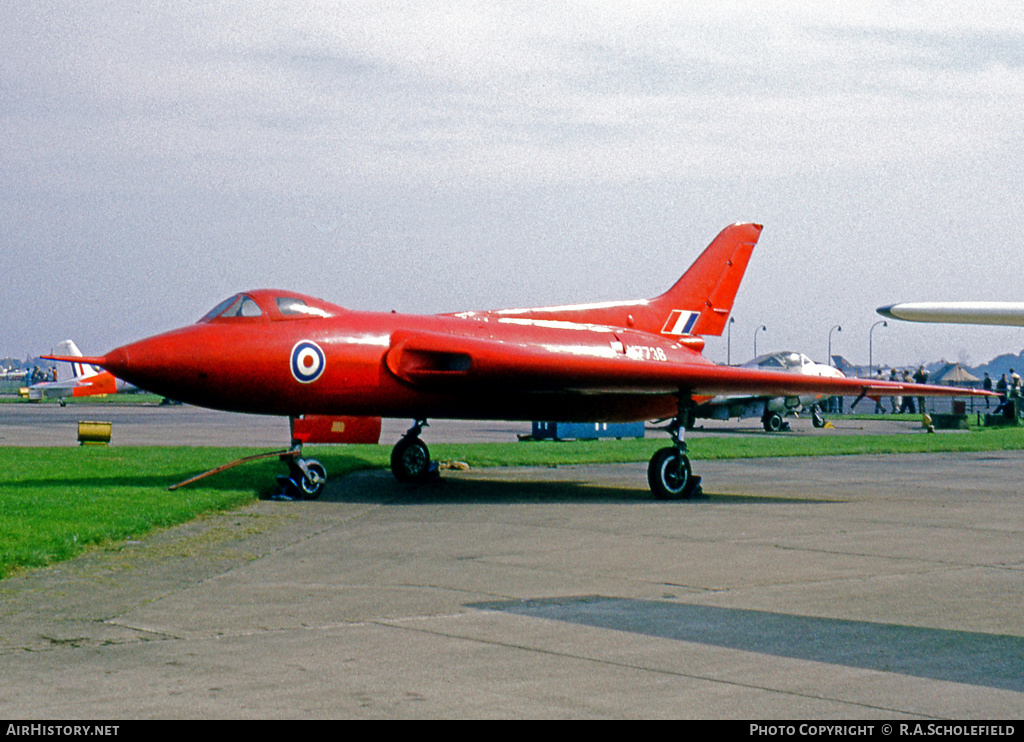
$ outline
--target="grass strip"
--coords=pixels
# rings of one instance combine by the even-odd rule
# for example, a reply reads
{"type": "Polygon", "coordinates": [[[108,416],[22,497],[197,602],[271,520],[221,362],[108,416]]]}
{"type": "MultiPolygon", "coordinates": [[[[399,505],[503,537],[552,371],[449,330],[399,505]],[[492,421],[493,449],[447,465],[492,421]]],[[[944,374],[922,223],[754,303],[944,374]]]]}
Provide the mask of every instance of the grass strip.
{"type": "MultiPolygon", "coordinates": [[[[88,548],[122,543],[156,529],[183,523],[203,513],[232,509],[273,491],[284,466],[273,458],[231,469],[172,493],[166,487],[232,460],[260,452],[252,448],[172,447],[110,447],[0,447],[0,578],[16,569],[38,567],[73,557],[88,548]]],[[[1024,428],[995,428],[962,433],[873,435],[832,435],[798,436],[776,435],[690,437],[692,460],[802,456],[996,451],[1024,449],[1024,428]]],[[[642,440],[464,444],[431,444],[433,459],[465,461],[473,467],[514,466],[547,466],[644,462],[669,441],[662,436],[642,440]]],[[[305,454],[322,462],[333,479],[361,469],[383,468],[389,466],[390,445],[370,446],[307,446],[305,454]]]]}

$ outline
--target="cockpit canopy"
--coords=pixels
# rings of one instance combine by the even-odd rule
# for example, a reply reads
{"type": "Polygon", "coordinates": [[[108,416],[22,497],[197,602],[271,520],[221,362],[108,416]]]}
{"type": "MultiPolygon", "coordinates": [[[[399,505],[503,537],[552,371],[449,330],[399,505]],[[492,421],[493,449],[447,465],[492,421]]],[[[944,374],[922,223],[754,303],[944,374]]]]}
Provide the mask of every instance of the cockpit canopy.
{"type": "Polygon", "coordinates": [[[803,354],[795,352],[784,351],[760,356],[744,364],[744,367],[754,368],[758,368],[766,370],[799,370],[808,365],[813,363],[810,358],[803,354]]]}
{"type": "Polygon", "coordinates": [[[262,318],[272,321],[295,319],[325,318],[335,316],[344,310],[339,307],[307,296],[270,290],[259,290],[236,294],[221,302],[198,321],[202,323],[248,319],[252,320],[262,318]]]}
{"type": "Polygon", "coordinates": [[[216,306],[198,321],[207,322],[218,319],[241,317],[258,317],[263,315],[262,309],[252,298],[244,294],[238,294],[227,299],[216,306]]]}

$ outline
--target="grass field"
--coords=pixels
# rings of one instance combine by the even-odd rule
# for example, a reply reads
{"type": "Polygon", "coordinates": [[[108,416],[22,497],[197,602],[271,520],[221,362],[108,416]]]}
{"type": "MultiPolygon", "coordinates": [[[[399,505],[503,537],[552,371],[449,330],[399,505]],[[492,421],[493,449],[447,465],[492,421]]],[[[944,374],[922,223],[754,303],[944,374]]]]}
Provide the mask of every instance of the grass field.
{"type": "MultiPolygon", "coordinates": [[[[132,405],[152,405],[159,404],[163,401],[163,397],[145,392],[125,394],[98,395],[82,397],[67,397],[64,401],[66,405],[94,406],[99,405],[115,405],[119,406],[132,405]]],[[[0,396],[0,404],[60,405],[60,400],[55,396],[29,402],[17,395],[18,385],[3,388],[4,396],[0,396]]]]}
{"type": "MultiPolygon", "coordinates": [[[[252,449],[172,447],[112,447],[48,448],[0,447],[0,578],[16,569],[41,566],[72,557],[86,549],[118,544],[156,529],[182,523],[206,512],[230,509],[272,492],[284,466],[274,458],[246,464],[170,493],[166,487],[229,461],[257,452],[252,449]]],[[[1005,428],[946,434],[855,435],[706,437],[693,444],[690,457],[695,460],[763,457],[1024,449],[1024,428],[1005,428]]],[[[637,440],[596,442],[477,444],[432,444],[433,459],[465,461],[474,467],[507,466],[546,466],[647,461],[655,450],[668,444],[665,437],[637,440]]],[[[334,479],[356,470],[389,466],[390,446],[308,447],[304,454],[319,459],[334,479]]]]}

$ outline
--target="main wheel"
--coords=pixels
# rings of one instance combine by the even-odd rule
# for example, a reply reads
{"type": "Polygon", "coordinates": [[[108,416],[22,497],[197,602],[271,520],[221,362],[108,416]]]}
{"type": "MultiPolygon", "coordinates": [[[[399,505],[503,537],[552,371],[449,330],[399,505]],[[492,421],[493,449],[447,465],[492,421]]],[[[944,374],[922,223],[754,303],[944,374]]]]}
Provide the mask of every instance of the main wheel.
{"type": "Polygon", "coordinates": [[[429,449],[418,437],[405,437],[396,444],[391,454],[391,465],[392,473],[399,482],[417,482],[425,480],[429,474],[430,466],[430,458],[429,449]]]}
{"type": "Polygon", "coordinates": [[[321,495],[327,480],[326,468],[316,460],[306,460],[305,462],[308,475],[302,474],[296,477],[301,495],[303,500],[315,500],[321,495]]]}
{"type": "Polygon", "coordinates": [[[687,456],[674,448],[670,447],[661,449],[655,453],[649,464],[648,471],[648,480],[650,488],[657,499],[664,500],[686,498],[690,496],[692,472],[690,462],[687,456]]]}
{"type": "Polygon", "coordinates": [[[812,423],[815,428],[823,428],[826,423],[825,419],[820,411],[818,407],[814,406],[812,414],[812,423]]]}
{"type": "Polygon", "coordinates": [[[777,413],[770,413],[764,417],[762,421],[765,431],[770,432],[778,432],[782,430],[784,421],[781,415],[777,413]]]}

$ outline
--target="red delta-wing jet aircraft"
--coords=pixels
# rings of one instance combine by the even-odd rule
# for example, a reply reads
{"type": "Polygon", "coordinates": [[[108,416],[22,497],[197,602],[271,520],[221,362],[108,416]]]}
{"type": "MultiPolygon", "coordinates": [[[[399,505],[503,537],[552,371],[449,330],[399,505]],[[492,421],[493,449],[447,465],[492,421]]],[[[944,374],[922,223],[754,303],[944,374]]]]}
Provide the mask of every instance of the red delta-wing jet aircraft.
{"type": "MultiPolygon", "coordinates": [[[[835,395],[968,395],[980,391],[846,378],[823,377],[716,365],[702,356],[703,335],[721,335],[762,226],[738,223],[723,230],[668,292],[650,300],[422,316],[351,311],[317,299],[285,291],[256,290],[229,298],[194,324],[124,346],[99,357],[73,359],[101,367],[143,389],[192,404],[230,411],[290,416],[294,432],[303,416],[345,416],[377,420],[384,417],[413,419],[414,425],[392,450],[392,471],[400,481],[421,481],[432,471],[429,453],[419,434],[429,418],[573,422],[616,422],[671,419],[672,446],[659,450],[650,461],[648,479],[655,496],[662,499],[687,497],[698,491],[682,435],[690,407],[717,394],[738,393],[783,396],[820,392],[835,395]]],[[[292,458],[293,480],[305,498],[318,497],[326,475],[320,463],[292,458]]]]}

